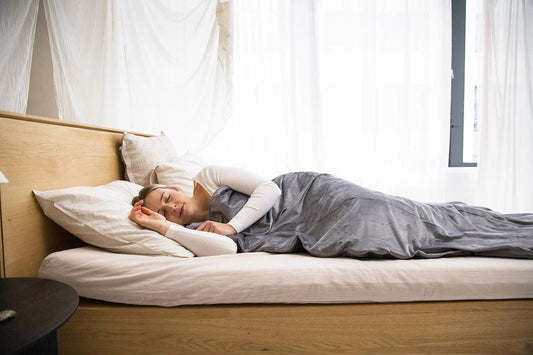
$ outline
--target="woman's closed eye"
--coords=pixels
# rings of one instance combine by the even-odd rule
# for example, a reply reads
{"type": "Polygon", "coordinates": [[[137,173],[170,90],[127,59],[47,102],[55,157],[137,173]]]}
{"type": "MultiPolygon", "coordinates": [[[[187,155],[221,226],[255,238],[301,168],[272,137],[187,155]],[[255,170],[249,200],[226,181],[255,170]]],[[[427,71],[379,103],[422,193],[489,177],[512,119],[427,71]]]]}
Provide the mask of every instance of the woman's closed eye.
{"type": "MultiPolygon", "coordinates": [[[[166,193],[162,195],[162,201],[164,201],[167,205],[171,200],[171,195],[166,193]]],[[[162,208],[157,212],[162,215],[166,218],[166,212],[164,208],[162,208]]]]}

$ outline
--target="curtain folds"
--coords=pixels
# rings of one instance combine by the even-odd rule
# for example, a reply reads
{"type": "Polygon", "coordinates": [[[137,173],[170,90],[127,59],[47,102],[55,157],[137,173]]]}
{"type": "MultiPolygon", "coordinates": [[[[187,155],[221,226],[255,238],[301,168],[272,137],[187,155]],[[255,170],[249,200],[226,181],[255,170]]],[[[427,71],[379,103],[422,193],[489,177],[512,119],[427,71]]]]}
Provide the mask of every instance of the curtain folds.
{"type": "Polygon", "coordinates": [[[484,4],[485,32],[485,46],[483,114],[481,129],[481,141],[479,167],[479,203],[504,212],[533,212],[533,0],[504,1],[500,0],[487,0],[484,4]]]}
{"type": "Polygon", "coordinates": [[[24,0],[18,1],[0,0],[0,106],[0,110],[16,112],[22,113],[26,113],[29,88],[31,64],[39,4],[39,0],[24,0]]]}
{"type": "Polygon", "coordinates": [[[296,0],[294,1],[233,1],[234,21],[233,33],[234,41],[233,114],[225,128],[202,153],[208,161],[247,168],[269,176],[282,172],[314,168],[317,149],[317,135],[319,127],[319,113],[316,42],[315,34],[314,1],[296,0]]]}
{"type": "Polygon", "coordinates": [[[269,177],[293,170],[311,170],[328,172],[372,188],[425,200],[444,200],[448,182],[446,177],[449,134],[450,66],[450,1],[293,0],[234,0],[234,113],[227,126],[204,152],[207,160],[248,167],[269,177]]]}
{"type": "MultiPolygon", "coordinates": [[[[533,212],[533,0],[483,0],[483,64],[480,159],[477,168],[448,168],[451,42],[451,0],[138,0],[42,0],[48,26],[59,119],[129,130],[170,135],[180,153],[198,153],[210,163],[240,166],[271,177],[288,171],[309,170],[327,172],[376,190],[430,202],[461,200],[505,212],[533,212]]],[[[0,110],[26,112],[33,47],[39,0],[0,0],[0,110]]]]}
{"type": "Polygon", "coordinates": [[[231,49],[229,4],[213,0],[179,1],[159,0],[149,1],[87,0],[74,2],[66,0],[45,0],[44,4],[50,34],[55,81],[60,119],[153,133],[163,131],[177,142],[180,148],[194,152],[204,147],[223,126],[228,115],[228,102],[231,97],[231,49]]]}
{"type": "Polygon", "coordinates": [[[318,0],[318,11],[321,115],[324,123],[321,131],[323,142],[324,170],[377,190],[425,201],[440,201],[449,199],[447,173],[449,130],[451,36],[451,1],[362,1],[318,0]]]}

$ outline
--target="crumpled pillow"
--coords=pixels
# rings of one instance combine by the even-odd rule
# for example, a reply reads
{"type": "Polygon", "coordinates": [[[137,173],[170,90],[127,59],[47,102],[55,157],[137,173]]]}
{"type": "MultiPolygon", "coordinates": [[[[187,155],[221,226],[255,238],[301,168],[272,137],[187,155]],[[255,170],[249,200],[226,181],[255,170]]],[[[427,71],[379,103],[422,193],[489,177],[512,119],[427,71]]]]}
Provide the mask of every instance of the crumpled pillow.
{"type": "Polygon", "coordinates": [[[178,243],[156,232],[143,228],[128,218],[132,207],[131,202],[132,198],[137,195],[142,186],[128,181],[117,180],[104,185],[94,187],[80,186],[62,189],[46,191],[33,191],[45,215],[62,227],[88,244],[118,253],[153,255],[165,255],[188,258],[195,255],[178,243]]]}
{"type": "Polygon", "coordinates": [[[186,154],[170,162],[159,164],[153,171],[150,177],[150,184],[159,184],[179,188],[187,195],[192,196],[194,187],[193,179],[200,170],[207,165],[201,158],[193,154],[186,154]]]}
{"type": "Polygon", "coordinates": [[[164,163],[168,163],[178,158],[178,154],[170,138],[162,133],[160,136],[146,137],[128,133],[125,133],[122,140],[121,150],[121,154],[125,167],[125,177],[128,181],[145,186],[150,183],[150,176],[153,170],[159,165],[164,163]]]}

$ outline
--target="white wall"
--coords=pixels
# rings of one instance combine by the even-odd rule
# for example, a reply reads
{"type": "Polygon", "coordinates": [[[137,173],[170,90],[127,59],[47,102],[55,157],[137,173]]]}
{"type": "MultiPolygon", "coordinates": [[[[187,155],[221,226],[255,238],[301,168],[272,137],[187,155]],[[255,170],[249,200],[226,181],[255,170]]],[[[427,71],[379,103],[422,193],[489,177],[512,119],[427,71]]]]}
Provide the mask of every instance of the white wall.
{"type": "Polygon", "coordinates": [[[52,63],[48,32],[42,0],[40,0],[33,52],[28,99],[27,113],[29,114],[54,118],[58,118],[58,111],[55,96],[55,91],[53,79],[52,63]]]}

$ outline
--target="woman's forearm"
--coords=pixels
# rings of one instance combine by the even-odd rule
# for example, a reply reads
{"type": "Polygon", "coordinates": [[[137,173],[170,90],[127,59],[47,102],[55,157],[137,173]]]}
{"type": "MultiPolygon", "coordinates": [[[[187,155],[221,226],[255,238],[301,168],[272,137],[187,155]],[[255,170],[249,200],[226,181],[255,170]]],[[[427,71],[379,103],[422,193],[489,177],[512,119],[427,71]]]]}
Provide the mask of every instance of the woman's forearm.
{"type": "Polygon", "coordinates": [[[231,167],[215,166],[210,166],[201,170],[195,178],[206,190],[209,194],[213,194],[220,186],[227,186],[234,190],[250,196],[243,208],[228,222],[238,233],[245,229],[265,215],[273,206],[279,198],[281,194],[279,187],[273,182],[265,179],[246,170],[231,167]]]}
{"type": "Polygon", "coordinates": [[[171,223],[169,228],[165,235],[167,237],[181,244],[197,256],[207,256],[231,254],[235,254],[237,251],[237,245],[233,240],[225,236],[213,233],[188,229],[182,226],[171,223]]]}
{"type": "Polygon", "coordinates": [[[280,197],[281,192],[278,186],[273,181],[266,181],[258,186],[251,194],[251,196],[243,207],[228,223],[230,225],[238,232],[240,232],[254,223],[266,214],[280,197]]]}

